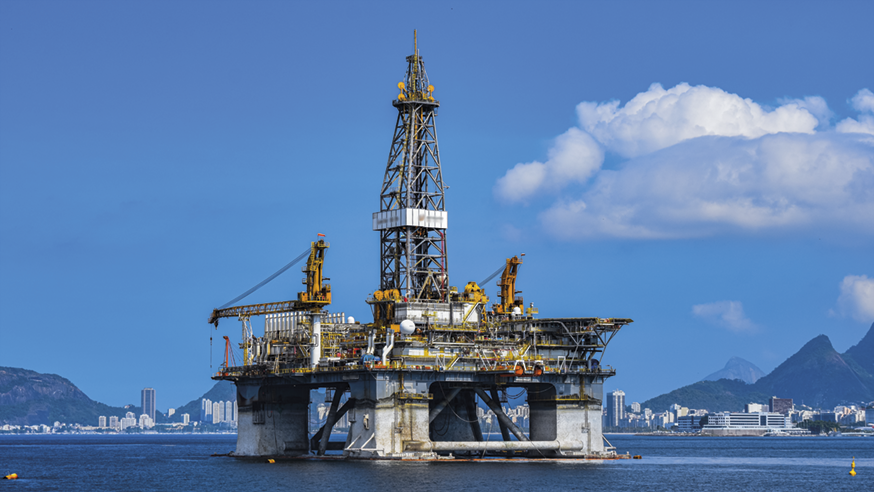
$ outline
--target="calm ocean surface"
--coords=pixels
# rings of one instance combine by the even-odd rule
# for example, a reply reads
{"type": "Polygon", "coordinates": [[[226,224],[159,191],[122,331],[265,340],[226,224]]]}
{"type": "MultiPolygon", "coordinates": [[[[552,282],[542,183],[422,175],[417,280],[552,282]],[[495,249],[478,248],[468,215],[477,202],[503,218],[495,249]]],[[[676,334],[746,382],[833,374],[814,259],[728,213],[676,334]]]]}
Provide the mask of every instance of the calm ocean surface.
{"type": "Polygon", "coordinates": [[[240,460],[224,457],[209,457],[214,453],[225,453],[234,449],[235,436],[224,435],[190,436],[150,435],[48,435],[18,436],[0,435],[0,476],[15,472],[22,478],[15,481],[0,480],[0,491],[27,490],[52,491],[150,491],[183,490],[188,491],[337,490],[384,491],[429,490],[457,491],[474,490],[583,490],[644,492],[654,490],[689,491],[705,490],[784,491],[874,491],[874,438],[724,438],[607,436],[619,451],[642,455],[644,459],[606,462],[478,462],[456,463],[297,461],[268,464],[260,460],[240,460]],[[856,457],[857,477],[848,476],[852,456],[856,457]]]}

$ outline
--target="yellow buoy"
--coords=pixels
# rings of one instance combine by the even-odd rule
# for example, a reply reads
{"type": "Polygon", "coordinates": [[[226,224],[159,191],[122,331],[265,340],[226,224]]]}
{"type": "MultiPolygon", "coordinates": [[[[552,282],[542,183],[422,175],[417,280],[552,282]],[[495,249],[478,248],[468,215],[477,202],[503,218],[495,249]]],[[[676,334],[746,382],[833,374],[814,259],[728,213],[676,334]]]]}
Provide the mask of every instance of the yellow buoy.
{"type": "Polygon", "coordinates": [[[5,476],[4,479],[13,480],[17,479],[18,477],[17,473],[13,473],[5,476]]]}
{"type": "Polygon", "coordinates": [[[852,461],[851,468],[851,469],[849,473],[850,476],[855,476],[856,474],[855,469],[854,471],[855,465],[855,460],[854,456],[852,461]]]}
{"type": "Polygon", "coordinates": [[[267,462],[271,464],[275,463],[275,460],[273,459],[268,459],[267,462]]]}

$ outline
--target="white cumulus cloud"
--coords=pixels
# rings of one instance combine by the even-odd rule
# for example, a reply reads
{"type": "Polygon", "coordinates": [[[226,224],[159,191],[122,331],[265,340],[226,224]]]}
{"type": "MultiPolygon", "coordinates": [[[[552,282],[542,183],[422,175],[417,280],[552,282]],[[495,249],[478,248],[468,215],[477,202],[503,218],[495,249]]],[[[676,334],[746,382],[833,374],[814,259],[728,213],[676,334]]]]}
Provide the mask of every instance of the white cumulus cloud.
{"type": "Polygon", "coordinates": [[[620,108],[618,100],[605,103],[583,102],[576,107],[581,127],[592,135],[608,149],[626,157],[634,157],[673,145],[682,141],[701,136],[736,136],[753,138],[768,134],[784,132],[813,133],[819,122],[808,108],[812,108],[821,113],[828,108],[825,101],[818,97],[789,101],[769,112],[755,102],[713,87],[688,85],[684,83],[667,90],[655,83],[645,92],[640,93],[620,108]]]}
{"type": "MultiPolygon", "coordinates": [[[[559,190],[572,181],[584,184],[567,193],[555,193],[554,203],[538,215],[547,232],[566,239],[601,237],[646,238],[700,237],[739,232],[758,233],[781,230],[874,234],[874,159],[874,137],[863,132],[816,131],[818,124],[828,125],[832,115],[823,98],[784,99],[778,107],[769,111],[748,99],[715,88],[682,84],[666,90],[656,83],[621,107],[618,101],[600,104],[584,102],[577,107],[581,125],[558,137],[546,163],[518,164],[497,181],[494,193],[505,201],[523,201],[542,192],[559,190]],[[602,169],[603,154],[592,149],[592,139],[604,149],[629,158],[614,169],[602,169]],[[573,147],[564,141],[586,142],[573,147]]],[[[865,88],[851,100],[859,112],[874,112],[874,95],[865,88]]]]}
{"type": "Polygon", "coordinates": [[[509,170],[497,181],[494,191],[498,198],[508,202],[525,201],[540,192],[557,190],[571,182],[584,182],[600,168],[604,159],[603,151],[590,135],[576,128],[572,128],[555,139],[548,152],[548,158],[545,163],[537,162],[521,163],[509,170]]]}
{"type": "Polygon", "coordinates": [[[865,275],[848,275],[841,281],[840,288],[841,293],[838,299],[838,305],[842,313],[864,323],[874,322],[874,278],[869,278],[865,275]]]}
{"type": "Polygon", "coordinates": [[[851,100],[851,104],[854,109],[861,113],[857,119],[847,118],[843,120],[836,125],[836,131],[844,133],[865,133],[874,135],[874,93],[867,89],[861,89],[851,100]]]}
{"type": "Polygon", "coordinates": [[[709,322],[726,328],[735,332],[747,332],[755,330],[756,327],[754,323],[748,319],[744,313],[743,307],[741,301],[720,301],[710,303],[695,305],[692,308],[692,313],[696,316],[709,322]]]}
{"type": "Polygon", "coordinates": [[[764,232],[775,229],[801,229],[821,225],[824,231],[846,228],[865,233],[874,233],[874,148],[874,138],[830,133],[814,135],[780,134],[740,141],[724,137],[708,137],[691,140],[649,155],[630,160],[620,170],[603,170],[588,189],[574,199],[558,201],[539,215],[546,229],[557,236],[569,239],[605,236],[632,238],[674,238],[711,236],[723,232],[764,232]]]}

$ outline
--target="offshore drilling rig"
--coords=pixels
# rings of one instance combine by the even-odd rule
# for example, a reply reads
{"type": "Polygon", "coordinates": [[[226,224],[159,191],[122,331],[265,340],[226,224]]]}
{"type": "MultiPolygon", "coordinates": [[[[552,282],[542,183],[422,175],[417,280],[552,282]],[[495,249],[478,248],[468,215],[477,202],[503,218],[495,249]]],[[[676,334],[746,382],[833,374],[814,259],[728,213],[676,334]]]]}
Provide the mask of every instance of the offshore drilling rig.
{"type": "Polygon", "coordinates": [[[398,114],[380,194],[380,209],[372,215],[373,228],[380,236],[380,287],[366,301],[373,313],[373,322],[363,323],[325,309],[331,302],[331,289],[322,271],[329,244],[322,239],[311,244],[304,268],[306,289],[295,300],[215,309],[208,320],[217,326],[221,318],[236,317],[243,322],[243,362],[228,362],[229,338],[224,363],[213,379],[233,381],[238,391],[238,439],[234,456],[321,456],[330,450],[341,450],[344,458],[418,459],[422,460],[490,456],[541,458],[609,459],[618,457],[610,446],[605,446],[601,428],[603,382],[616,371],[598,363],[608,343],[630,319],[608,318],[535,318],[533,303],[526,308],[515,284],[521,258],[510,258],[500,272],[498,301],[491,306],[482,286],[469,281],[462,290],[450,286],[446,242],[448,223],[435,121],[438,106],[414,37],[414,53],[406,58],[407,69],[394,104],[398,114]],[[524,390],[530,414],[527,434],[508,417],[501,406],[509,389],[524,390]],[[313,436],[309,435],[310,390],[323,388],[331,402],[325,424],[313,436]],[[477,416],[478,401],[493,412],[499,425],[501,438],[482,433],[477,416]],[[334,425],[346,415],[349,429],[345,442],[330,441],[334,425]],[[250,322],[252,316],[265,316],[264,336],[256,336],[250,322]]]}

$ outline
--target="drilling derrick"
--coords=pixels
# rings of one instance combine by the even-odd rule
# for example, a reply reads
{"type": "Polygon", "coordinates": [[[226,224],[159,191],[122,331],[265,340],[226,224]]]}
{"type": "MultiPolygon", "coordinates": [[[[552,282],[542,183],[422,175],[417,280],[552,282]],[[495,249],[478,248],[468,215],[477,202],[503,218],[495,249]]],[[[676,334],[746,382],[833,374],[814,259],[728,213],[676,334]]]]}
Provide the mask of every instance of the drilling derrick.
{"type": "Polygon", "coordinates": [[[235,359],[227,336],[225,363],[213,379],[233,381],[237,388],[238,430],[235,456],[302,457],[340,450],[343,458],[420,460],[495,457],[615,459],[620,457],[601,436],[603,383],[616,372],[602,363],[607,344],[631,319],[590,317],[534,318],[540,312],[531,304],[527,310],[516,286],[521,258],[514,256],[479,284],[468,280],[461,291],[449,283],[446,242],[448,223],[435,123],[437,103],[414,37],[414,48],[393,104],[398,113],[380,193],[380,210],[372,215],[372,224],[380,239],[380,285],[366,301],[373,313],[372,324],[325,311],[332,302],[331,288],[323,274],[325,250],[330,246],[321,239],[265,282],[308,255],[303,282],[307,288],[291,301],[228,307],[253,289],[213,312],[208,321],[218,327],[219,318],[236,317],[243,322],[242,365],[235,359]],[[491,307],[483,286],[501,271],[499,301],[491,307]],[[250,317],[264,316],[264,336],[255,336],[250,317]],[[313,390],[324,390],[324,405],[314,414],[313,390]],[[331,437],[338,429],[346,435],[345,443],[331,437]]]}
{"type": "Polygon", "coordinates": [[[373,214],[373,230],[380,232],[380,290],[389,298],[395,290],[405,299],[447,301],[448,281],[446,246],[447,213],[444,204],[444,190],[435,123],[436,111],[440,103],[433,98],[434,87],[430,83],[414,37],[414,54],[406,57],[407,68],[404,80],[398,83],[399,94],[392,104],[397,108],[398,113],[380,195],[380,211],[373,214]]]}

